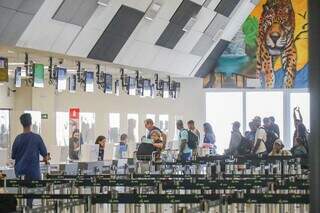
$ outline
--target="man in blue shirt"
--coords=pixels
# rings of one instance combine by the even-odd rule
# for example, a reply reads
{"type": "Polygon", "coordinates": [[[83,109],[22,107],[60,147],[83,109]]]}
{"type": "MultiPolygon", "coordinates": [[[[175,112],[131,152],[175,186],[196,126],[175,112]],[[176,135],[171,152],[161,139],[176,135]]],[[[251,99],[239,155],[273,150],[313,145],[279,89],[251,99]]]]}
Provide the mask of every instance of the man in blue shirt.
{"type": "MultiPolygon", "coordinates": [[[[37,180],[41,178],[40,169],[39,154],[43,157],[45,162],[47,162],[48,158],[47,154],[47,150],[43,141],[40,135],[36,134],[31,131],[32,119],[31,115],[29,113],[25,113],[20,116],[20,121],[23,127],[23,133],[16,137],[12,147],[12,157],[15,161],[15,172],[16,176],[24,175],[26,180],[37,180]]],[[[27,202],[28,207],[32,208],[32,199],[29,199],[27,202]]]]}
{"type": "Polygon", "coordinates": [[[186,161],[191,160],[192,153],[192,149],[189,148],[188,143],[188,132],[185,128],[184,130],[183,122],[182,120],[178,120],[176,124],[177,128],[179,131],[179,151],[179,157],[182,161],[186,161]]]}

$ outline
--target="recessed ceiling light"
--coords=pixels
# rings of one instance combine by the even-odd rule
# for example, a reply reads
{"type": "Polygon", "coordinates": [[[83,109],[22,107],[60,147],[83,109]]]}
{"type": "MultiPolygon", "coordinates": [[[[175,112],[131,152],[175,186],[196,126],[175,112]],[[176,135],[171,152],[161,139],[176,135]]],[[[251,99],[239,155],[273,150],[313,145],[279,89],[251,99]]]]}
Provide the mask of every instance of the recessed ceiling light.
{"type": "Polygon", "coordinates": [[[98,5],[106,7],[107,5],[108,7],[108,5],[110,1],[111,0],[98,0],[97,3],[98,5]]]}
{"type": "Polygon", "coordinates": [[[148,9],[144,18],[149,20],[153,20],[155,18],[161,7],[161,4],[157,3],[152,3],[150,7],[148,9]]]}

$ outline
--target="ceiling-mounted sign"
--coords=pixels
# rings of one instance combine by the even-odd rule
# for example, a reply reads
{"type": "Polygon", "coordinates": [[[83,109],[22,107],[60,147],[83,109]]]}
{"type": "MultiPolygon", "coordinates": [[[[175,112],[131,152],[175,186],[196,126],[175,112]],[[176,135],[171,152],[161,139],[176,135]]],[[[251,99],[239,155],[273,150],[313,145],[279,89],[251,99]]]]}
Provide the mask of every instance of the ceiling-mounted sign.
{"type": "Polygon", "coordinates": [[[0,57],[0,82],[8,82],[9,77],[8,74],[8,59],[3,57],[0,57]]]}

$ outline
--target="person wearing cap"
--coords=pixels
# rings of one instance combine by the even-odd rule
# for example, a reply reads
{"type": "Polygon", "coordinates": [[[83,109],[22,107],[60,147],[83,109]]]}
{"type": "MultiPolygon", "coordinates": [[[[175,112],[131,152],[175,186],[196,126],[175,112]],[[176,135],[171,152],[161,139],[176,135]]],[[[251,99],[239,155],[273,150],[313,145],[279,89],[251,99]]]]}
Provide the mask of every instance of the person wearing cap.
{"type": "Polygon", "coordinates": [[[274,142],[272,152],[268,154],[270,155],[268,156],[290,156],[292,155],[290,151],[282,149],[284,148],[284,146],[281,140],[282,139],[276,139],[274,142]]]}
{"type": "MultiPolygon", "coordinates": [[[[43,157],[44,162],[47,163],[48,161],[48,155],[46,147],[40,135],[36,134],[31,131],[32,121],[31,113],[25,113],[20,116],[20,121],[23,128],[23,132],[15,138],[12,148],[12,159],[15,160],[15,166],[14,166],[16,177],[24,175],[26,180],[37,180],[41,179],[40,167],[39,154],[43,157]]],[[[27,199],[27,206],[32,209],[32,199],[27,199]]]]}
{"type": "Polygon", "coordinates": [[[240,122],[236,121],[232,124],[232,129],[230,142],[229,147],[229,153],[232,155],[238,155],[238,149],[242,139],[242,136],[240,130],[240,122]]]}

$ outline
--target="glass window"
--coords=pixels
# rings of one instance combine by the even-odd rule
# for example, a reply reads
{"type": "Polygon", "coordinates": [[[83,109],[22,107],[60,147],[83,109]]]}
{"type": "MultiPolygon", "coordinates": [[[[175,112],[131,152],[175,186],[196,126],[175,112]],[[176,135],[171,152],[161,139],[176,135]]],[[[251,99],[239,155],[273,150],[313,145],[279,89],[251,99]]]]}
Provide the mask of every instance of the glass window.
{"type": "Polygon", "coordinates": [[[276,122],[279,126],[280,132],[280,136],[282,139],[284,134],[283,129],[283,92],[273,91],[264,91],[262,92],[247,92],[246,95],[247,95],[246,100],[246,111],[247,129],[249,129],[249,122],[256,116],[260,116],[262,120],[265,116],[266,117],[274,116],[276,122]]]}
{"type": "Polygon", "coordinates": [[[57,145],[60,146],[68,146],[69,144],[69,113],[67,112],[56,112],[56,135],[57,145]]]}
{"type": "Polygon", "coordinates": [[[139,142],[138,127],[139,122],[138,117],[139,117],[138,114],[129,114],[127,115],[128,125],[128,138],[129,142],[139,142]]]}
{"type": "Polygon", "coordinates": [[[109,113],[109,133],[108,131],[109,141],[111,143],[117,143],[119,142],[120,120],[120,113],[109,113]]]}
{"type": "Polygon", "coordinates": [[[169,115],[165,114],[161,114],[160,116],[159,114],[159,127],[163,133],[164,132],[166,134],[168,134],[169,128],[169,115]]]}
{"type": "Polygon", "coordinates": [[[292,145],[293,141],[292,140],[295,128],[294,125],[293,114],[293,110],[295,107],[299,107],[303,120],[303,122],[309,132],[310,130],[310,94],[308,93],[290,93],[290,136],[291,136],[290,140],[291,140],[290,144],[292,145]]]}
{"type": "Polygon", "coordinates": [[[41,112],[39,111],[25,111],[25,113],[30,113],[32,118],[32,130],[34,133],[41,134],[41,112]]]}
{"type": "Polygon", "coordinates": [[[9,148],[10,142],[10,116],[10,111],[8,110],[0,110],[0,148],[9,148]]]}
{"type": "Polygon", "coordinates": [[[223,154],[224,150],[229,147],[230,137],[230,133],[232,128],[232,124],[234,121],[238,121],[242,124],[243,116],[243,96],[242,92],[208,92],[206,95],[206,119],[212,126],[216,137],[216,141],[217,151],[219,154],[223,154]]]}
{"type": "Polygon", "coordinates": [[[87,112],[80,112],[80,121],[81,139],[81,144],[94,144],[95,142],[94,125],[95,127],[95,113],[87,112]]]}

